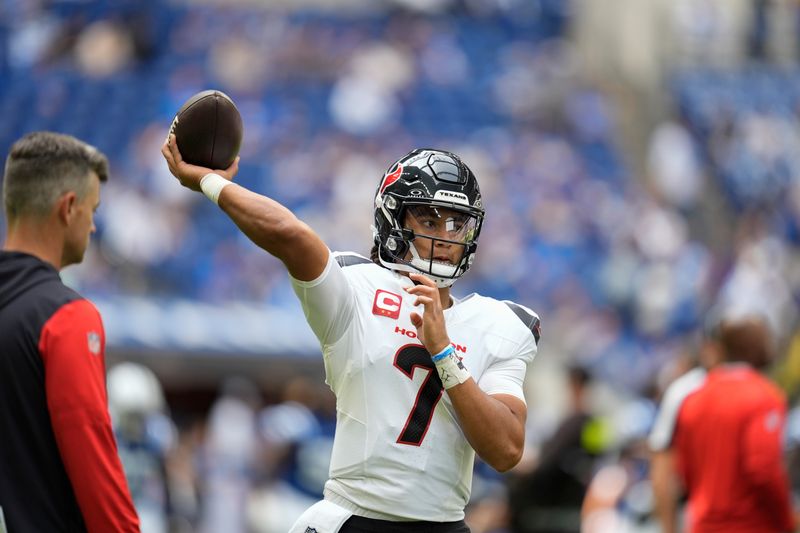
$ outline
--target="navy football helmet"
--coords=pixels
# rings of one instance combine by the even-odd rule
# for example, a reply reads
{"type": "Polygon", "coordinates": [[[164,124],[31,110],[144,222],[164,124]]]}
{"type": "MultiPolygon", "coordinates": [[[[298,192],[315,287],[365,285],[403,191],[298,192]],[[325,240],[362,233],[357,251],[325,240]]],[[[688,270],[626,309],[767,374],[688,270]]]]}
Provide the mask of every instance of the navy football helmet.
{"type": "Polygon", "coordinates": [[[484,211],[478,183],[472,171],[453,153],[432,149],[416,149],[394,163],[382,178],[375,197],[374,212],[374,237],[380,263],[389,269],[410,272],[421,272],[431,277],[439,287],[447,287],[468,270],[473,261],[484,216],[484,211]],[[461,256],[454,263],[435,258],[436,242],[461,247],[461,256]],[[419,237],[431,239],[430,251],[422,255],[413,242],[419,237]],[[416,231],[409,228],[409,216],[423,223],[414,224],[416,231]],[[436,231],[424,232],[427,227],[440,229],[436,231]]]}

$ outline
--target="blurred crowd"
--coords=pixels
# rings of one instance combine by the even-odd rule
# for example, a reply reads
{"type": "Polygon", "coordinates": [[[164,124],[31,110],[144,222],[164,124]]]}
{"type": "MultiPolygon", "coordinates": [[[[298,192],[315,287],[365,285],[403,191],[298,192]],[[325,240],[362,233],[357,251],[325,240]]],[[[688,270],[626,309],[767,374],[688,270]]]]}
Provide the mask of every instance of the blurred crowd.
{"type": "MultiPolygon", "coordinates": [[[[730,217],[721,223],[745,226],[735,244],[692,229],[710,175],[703,159],[704,140],[676,121],[659,126],[652,138],[649,162],[654,187],[633,175],[616,145],[618,129],[608,97],[581,76],[574,48],[565,35],[570,12],[565,2],[490,4],[480,9],[461,2],[436,15],[399,8],[345,17],[323,12],[292,12],[246,7],[99,2],[11,2],[7,19],[29,22],[5,26],[4,83],[0,90],[0,107],[4,115],[0,144],[5,147],[24,130],[51,129],[73,133],[110,154],[113,172],[99,214],[98,245],[82,267],[69,271],[70,283],[95,296],[183,297],[219,304],[232,300],[250,300],[280,308],[297,306],[280,265],[247,241],[200,196],[186,193],[168,174],[158,150],[172,115],[191,94],[212,86],[228,92],[238,104],[246,126],[239,181],[288,205],[323,235],[331,248],[366,253],[371,245],[371,197],[386,164],[415,145],[435,146],[459,152],[480,178],[489,211],[474,272],[457,287],[464,295],[475,290],[524,303],[547,317],[548,351],[566,360],[577,358],[625,387],[640,388],[675,354],[720,291],[734,299],[750,300],[738,285],[792,284],[780,261],[750,259],[789,250],[782,234],[777,244],[759,219],[739,223],[730,217]]],[[[789,297],[775,319],[786,328],[796,311],[789,297]]]]}
{"type": "MultiPolygon", "coordinates": [[[[197,532],[285,533],[304,510],[321,498],[332,450],[335,424],[335,399],[322,381],[299,375],[286,381],[279,390],[266,395],[255,382],[241,375],[224,379],[207,410],[170,408],[158,379],[146,366],[123,361],[109,370],[109,402],[120,454],[144,533],[197,532]]],[[[477,458],[470,501],[465,518],[473,533],[656,533],[662,530],[657,520],[656,501],[650,478],[651,451],[647,442],[662,395],[668,385],[699,363],[688,356],[663,369],[660,385],[644,395],[623,394],[579,365],[548,374],[549,387],[558,391],[549,398],[561,409],[559,417],[548,420],[531,404],[524,455],[520,464],[502,476],[477,458]]],[[[790,413],[785,435],[786,458],[794,499],[800,495],[800,410],[796,406],[790,413]]]]}
{"type": "MultiPolygon", "coordinates": [[[[195,92],[214,87],[231,95],[242,113],[245,130],[238,181],[285,204],[318,231],[333,250],[370,251],[372,196],[387,165],[414,146],[433,146],[458,152],[478,176],[488,212],[476,264],[454,289],[462,295],[475,291],[528,305],[543,317],[543,342],[531,375],[528,467],[562,461],[577,465],[570,480],[582,492],[596,474],[611,504],[646,532],[649,509],[644,441],[662,390],[692,359],[693,342],[708,310],[715,305],[765,314],[774,329],[783,355],[775,376],[795,401],[800,377],[800,337],[797,332],[800,273],[800,68],[768,64],[767,2],[753,2],[753,32],[745,32],[753,63],[722,70],[702,67],[702,57],[689,69],[669,75],[669,112],[649,130],[643,172],[620,147],[620,126],[607,85],[585,76],[569,32],[578,8],[567,0],[436,2],[429,12],[408,1],[346,11],[270,8],[268,3],[13,0],[0,7],[0,143],[3,152],[25,131],[49,129],[77,135],[109,154],[113,174],[104,188],[96,241],[83,264],[65,272],[66,280],[91,297],[184,298],[220,306],[234,300],[296,310],[297,304],[280,265],[241,236],[210,201],[179,188],[158,152],[176,109],[195,92]],[[574,456],[553,458],[547,435],[566,438],[574,456]]],[[[131,483],[144,523],[160,532],[168,521],[177,531],[285,531],[299,510],[318,497],[325,475],[334,413],[323,383],[290,382],[277,403],[264,403],[255,384],[242,380],[227,381],[206,418],[170,413],[154,376],[139,367],[128,380],[150,381],[145,421],[122,423],[119,435],[123,457],[150,473],[131,483]]],[[[470,521],[474,531],[500,531],[508,523],[507,482],[478,466],[470,521]]],[[[676,25],[689,4],[708,6],[685,33],[688,46],[725,17],[714,2],[675,2],[676,25]]],[[[800,441],[800,421],[795,413],[792,438],[800,441]]],[[[544,471],[531,484],[553,482],[544,471]]],[[[564,511],[565,524],[574,519],[575,508],[564,511]]]]}

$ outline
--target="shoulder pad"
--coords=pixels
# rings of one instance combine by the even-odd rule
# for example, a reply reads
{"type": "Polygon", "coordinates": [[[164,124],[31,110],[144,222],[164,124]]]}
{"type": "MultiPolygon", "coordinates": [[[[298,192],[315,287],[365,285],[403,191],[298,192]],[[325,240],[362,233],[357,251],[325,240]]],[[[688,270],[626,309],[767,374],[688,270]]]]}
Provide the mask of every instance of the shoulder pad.
{"type": "Polygon", "coordinates": [[[338,264],[342,267],[346,267],[360,264],[371,263],[372,261],[365,257],[355,253],[349,252],[342,253],[335,253],[334,256],[338,264]]]}
{"type": "Polygon", "coordinates": [[[541,328],[540,320],[536,313],[525,307],[510,301],[504,300],[503,303],[505,303],[523,323],[532,333],[537,344],[537,346],[540,338],[541,328]]]}

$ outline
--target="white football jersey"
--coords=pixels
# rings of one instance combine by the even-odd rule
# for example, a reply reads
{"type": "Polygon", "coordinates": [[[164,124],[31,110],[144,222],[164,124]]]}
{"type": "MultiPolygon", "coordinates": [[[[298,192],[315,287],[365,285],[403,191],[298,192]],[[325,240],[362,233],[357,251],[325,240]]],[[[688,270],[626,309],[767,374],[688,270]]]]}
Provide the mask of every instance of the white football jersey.
{"type": "MultiPolygon", "coordinates": [[[[326,498],[362,516],[393,520],[461,521],[470,495],[474,454],[463,433],[428,352],[419,341],[408,316],[413,309],[422,314],[423,308],[413,308],[414,297],[402,289],[414,284],[409,278],[382,267],[357,254],[331,254],[324,272],[313,282],[292,281],[307,318],[322,347],[327,383],[337,396],[337,425],[328,481],[325,486],[326,498]]],[[[527,366],[536,355],[539,330],[538,316],[524,306],[471,294],[444,311],[448,334],[462,360],[480,388],[488,394],[510,394],[524,400],[522,388],[527,366]]]]}

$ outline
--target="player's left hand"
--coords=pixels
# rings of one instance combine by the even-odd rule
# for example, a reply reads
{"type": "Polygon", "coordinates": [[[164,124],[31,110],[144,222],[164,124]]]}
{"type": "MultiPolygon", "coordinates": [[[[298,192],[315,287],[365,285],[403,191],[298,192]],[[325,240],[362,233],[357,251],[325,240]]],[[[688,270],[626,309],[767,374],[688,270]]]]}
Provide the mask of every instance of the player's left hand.
{"type": "Polygon", "coordinates": [[[176,139],[174,134],[170,134],[161,149],[162,154],[167,162],[170,171],[180,182],[183,186],[196,191],[200,191],[200,180],[207,174],[213,172],[231,181],[238,171],[239,156],[238,156],[227,170],[211,169],[191,164],[184,161],[181,155],[177,145],[176,139]]]}
{"type": "Polygon", "coordinates": [[[417,336],[430,354],[434,355],[439,353],[451,343],[446,330],[445,321],[439,291],[434,281],[420,273],[410,273],[409,277],[418,284],[404,289],[409,293],[418,297],[414,302],[414,306],[423,305],[424,313],[411,312],[410,319],[417,331],[417,336]]]}

